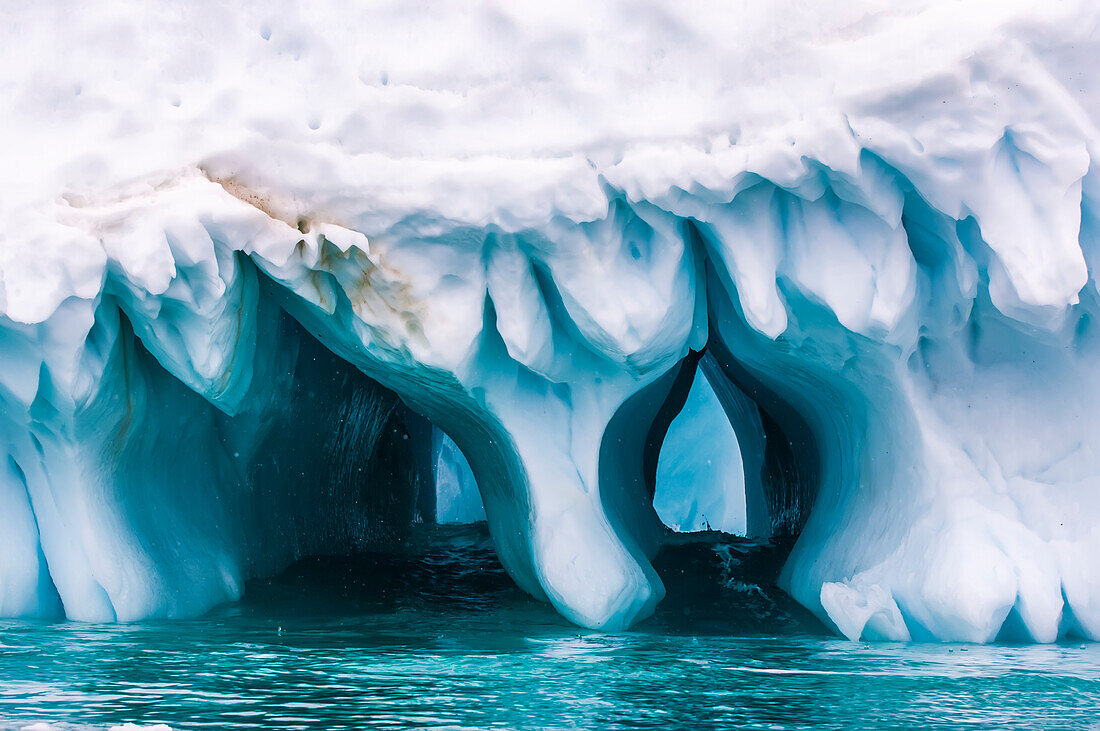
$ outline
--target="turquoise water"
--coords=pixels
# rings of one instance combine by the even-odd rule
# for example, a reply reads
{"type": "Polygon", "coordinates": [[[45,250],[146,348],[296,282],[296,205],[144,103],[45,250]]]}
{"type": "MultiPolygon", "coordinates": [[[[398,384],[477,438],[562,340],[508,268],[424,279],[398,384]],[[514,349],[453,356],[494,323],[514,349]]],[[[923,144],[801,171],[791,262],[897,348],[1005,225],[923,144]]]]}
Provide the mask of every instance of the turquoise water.
{"type": "Polygon", "coordinates": [[[655,618],[625,634],[580,631],[510,586],[480,534],[456,533],[401,555],[303,562],[278,579],[251,585],[245,600],[196,620],[113,625],[12,621],[0,622],[0,729],[47,723],[58,729],[106,729],[119,723],[166,724],[174,729],[340,729],[425,727],[472,728],[915,728],[1100,728],[1100,645],[1009,646],[856,644],[831,637],[761,578],[773,570],[776,557],[725,541],[669,547],[658,562],[671,594],[655,618]]]}

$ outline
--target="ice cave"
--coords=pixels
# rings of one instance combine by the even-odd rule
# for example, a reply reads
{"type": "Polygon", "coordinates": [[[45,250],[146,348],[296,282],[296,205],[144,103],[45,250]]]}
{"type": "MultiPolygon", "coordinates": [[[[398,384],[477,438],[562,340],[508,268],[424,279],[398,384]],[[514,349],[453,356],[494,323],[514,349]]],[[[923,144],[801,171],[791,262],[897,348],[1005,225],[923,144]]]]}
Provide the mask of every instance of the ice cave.
{"type": "Polygon", "coordinates": [[[302,559],[397,545],[416,525],[487,523],[494,552],[514,584],[579,627],[617,632],[639,625],[671,591],[652,563],[668,537],[702,530],[786,545],[777,584],[834,634],[856,640],[992,642],[1009,634],[1028,643],[1100,639],[1100,314],[1096,275],[1100,260],[1100,95],[1098,14],[1085,3],[988,3],[956,25],[951,4],[905,3],[871,12],[861,3],[796,13],[778,27],[771,12],[725,13],[651,4],[582,7],[449,5],[434,9],[203,3],[168,14],[119,3],[78,23],[38,9],[12,7],[0,48],[0,127],[5,144],[0,243],[0,616],[111,622],[197,617],[302,559]]]}

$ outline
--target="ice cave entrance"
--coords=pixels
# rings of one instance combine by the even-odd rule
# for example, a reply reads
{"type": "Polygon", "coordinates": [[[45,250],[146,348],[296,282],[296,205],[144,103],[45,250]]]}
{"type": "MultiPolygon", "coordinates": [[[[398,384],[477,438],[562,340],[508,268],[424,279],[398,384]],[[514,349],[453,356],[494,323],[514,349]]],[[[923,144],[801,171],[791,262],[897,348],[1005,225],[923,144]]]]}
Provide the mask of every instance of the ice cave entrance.
{"type": "Polygon", "coordinates": [[[486,516],[478,487],[466,458],[452,439],[441,430],[433,427],[432,447],[433,451],[432,467],[436,485],[435,522],[441,524],[465,524],[486,521],[486,516]]]}
{"type": "MultiPolygon", "coordinates": [[[[663,523],[675,532],[719,531],[738,536],[747,535],[747,518],[745,484],[741,453],[735,432],[707,378],[701,372],[696,375],[683,408],[670,424],[660,451],[653,505],[663,523]]],[[[478,486],[465,457],[454,441],[436,427],[433,431],[433,469],[436,489],[435,519],[438,524],[467,524],[486,520],[478,486]]]]}
{"type": "Polygon", "coordinates": [[[683,408],[671,423],[661,447],[658,463],[653,505],[663,524],[678,532],[690,532],[712,530],[742,536],[747,534],[747,517],[744,473],[740,449],[735,432],[707,378],[700,371],[695,377],[683,408]]]}

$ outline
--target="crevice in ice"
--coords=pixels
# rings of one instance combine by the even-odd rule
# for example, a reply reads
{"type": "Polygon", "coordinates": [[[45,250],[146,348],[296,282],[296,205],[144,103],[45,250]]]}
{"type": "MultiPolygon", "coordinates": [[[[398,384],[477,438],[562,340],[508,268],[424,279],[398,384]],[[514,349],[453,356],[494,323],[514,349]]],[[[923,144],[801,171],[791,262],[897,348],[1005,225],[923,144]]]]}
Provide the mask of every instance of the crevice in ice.
{"type": "Polygon", "coordinates": [[[0,473],[0,505],[7,524],[3,539],[2,571],[0,583],[0,616],[28,616],[54,618],[64,615],[64,608],[51,575],[48,562],[41,548],[40,531],[27,488],[26,475],[14,456],[8,454],[6,473],[0,473]]]}

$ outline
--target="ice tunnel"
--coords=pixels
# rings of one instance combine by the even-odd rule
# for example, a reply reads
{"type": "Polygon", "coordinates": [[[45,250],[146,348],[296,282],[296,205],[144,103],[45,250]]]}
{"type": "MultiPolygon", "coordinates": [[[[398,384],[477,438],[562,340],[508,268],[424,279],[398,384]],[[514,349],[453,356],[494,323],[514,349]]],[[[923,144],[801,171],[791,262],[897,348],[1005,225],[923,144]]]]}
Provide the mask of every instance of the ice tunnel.
{"type": "Polygon", "coordinates": [[[113,34],[26,17],[26,33],[0,49],[0,85],[13,90],[0,121],[8,145],[0,219],[0,615],[118,621],[198,615],[304,556],[337,555],[400,542],[417,523],[486,521],[498,559],[518,586],[582,627],[623,631],[650,616],[667,592],[653,560],[673,530],[715,529],[788,546],[778,584],[832,630],[852,639],[992,641],[1007,634],[1037,643],[1100,634],[1100,350],[1096,275],[1100,206],[1095,63],[1100,46],[1077,3],[1024,11],[1010,3],[987,9],[979,26],[959,28],[947,12],[816,16],[798,11],[780,31],[681,10],[632,34],[628,9],[609,9],[581,30],[573,17],[531,24],[511,9],[413,10],[380,24],[364,9],[331,6],[282,25],[255,8],[198,1],[171,18],[110,17],[113,34]],[[471,57],[425,45],[420,23],[460,29],[487,51],[471,57]],[[60,74],[35,44],[45,42],[73,67],[60,74]],[[859,43],[859,67],[827,39],[859,43]]]}

